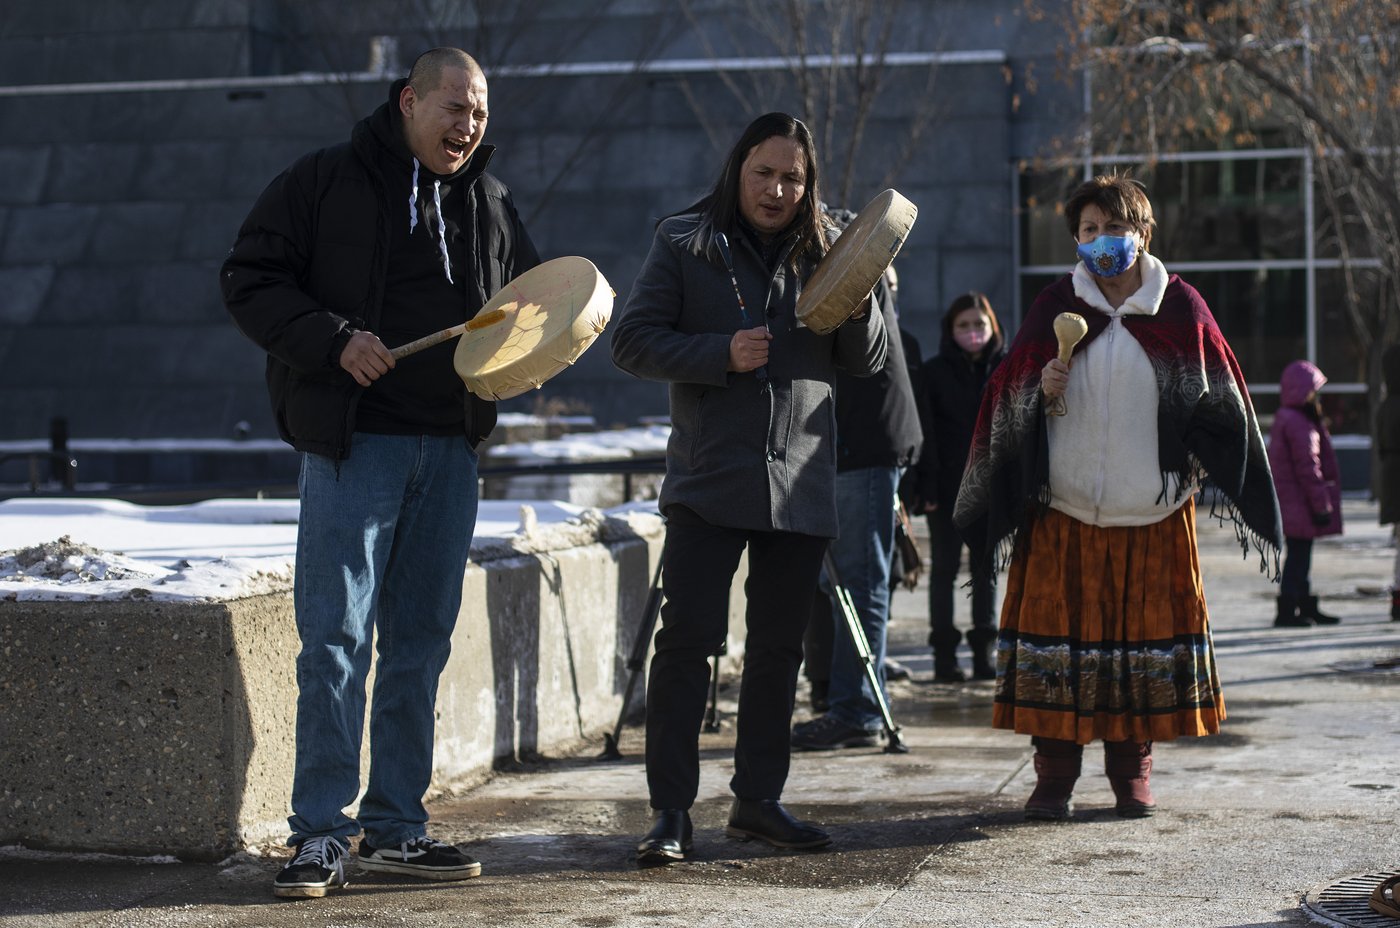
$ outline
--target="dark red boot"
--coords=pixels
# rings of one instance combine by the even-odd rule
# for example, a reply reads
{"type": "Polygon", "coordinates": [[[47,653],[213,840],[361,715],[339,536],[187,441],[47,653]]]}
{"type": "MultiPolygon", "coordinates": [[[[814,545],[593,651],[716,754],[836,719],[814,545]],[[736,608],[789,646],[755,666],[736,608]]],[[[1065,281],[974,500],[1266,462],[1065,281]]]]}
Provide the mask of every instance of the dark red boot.
{"type": "Polygon", "coordinates": [[[1062,821],[1071,818],[1073,789],[1081,771],[1083,746],[1071,741],[1036,737],[1032,740],[1036,748],[1034,767],[1037,774],[1037,784],[1026,804],[1024,815],[1027,820],[1062,821]]]}
{"type": "Polygon", "coordinates": [[[1149,817],[1155,812],[1156,806],[1150,789],[1150,775],[1152,767],[1152,742],[1104,741],[1105,769],[1116,798],[1116,812],[1120,817],[1131,818],[1149,817]]]}

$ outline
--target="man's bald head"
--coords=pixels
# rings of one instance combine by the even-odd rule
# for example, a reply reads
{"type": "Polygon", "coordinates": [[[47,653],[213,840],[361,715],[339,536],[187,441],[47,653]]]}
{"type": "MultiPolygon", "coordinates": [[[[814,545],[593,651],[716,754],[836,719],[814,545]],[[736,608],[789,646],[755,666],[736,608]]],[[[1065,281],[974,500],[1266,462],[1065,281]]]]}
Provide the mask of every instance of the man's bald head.
{"type": "Polygon", "coordinates": [[[484,73],[473,57],[460,49],[449,47],[438,47],[430,50],[419,56],[412,66],[408,79],[409,83],[420,96],[430,93],[441,85],[443,71],[447,69],[463,69],[467,71],[469,83],[474,83],[478,80],[485,81],[484,73]]]}
{"type": "Polygon", "coordinates": [[[408,81],[398,94],[405,143],[413,156],[432,173],[447,176],[461,169],[480,145],[489,115],[486,80],[477,62],[463,51],[453,48],[437,48],[423,54],[415,62],[408,81]]]}

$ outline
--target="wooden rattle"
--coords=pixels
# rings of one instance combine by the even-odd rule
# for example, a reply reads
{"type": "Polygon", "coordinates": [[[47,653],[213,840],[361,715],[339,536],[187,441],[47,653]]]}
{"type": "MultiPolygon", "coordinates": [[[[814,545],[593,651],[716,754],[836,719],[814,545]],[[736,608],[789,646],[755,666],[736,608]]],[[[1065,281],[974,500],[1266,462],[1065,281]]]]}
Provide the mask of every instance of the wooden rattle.
{"type": "MultiPolygon", "coordinates": [[[[1053,327],[1058,343],[1058,358],[1062,363],[1069,365],[1073,349],[1087,332],[1087,324],[1082,316],[1078,314],[1065,312],[1057,315],[1053,322],[1053,327]]],[[[1051,399],[1047,405],[1046,411],[1047,415],[1064,416],[1067,410],[1063,394],[1051,399]]]]}

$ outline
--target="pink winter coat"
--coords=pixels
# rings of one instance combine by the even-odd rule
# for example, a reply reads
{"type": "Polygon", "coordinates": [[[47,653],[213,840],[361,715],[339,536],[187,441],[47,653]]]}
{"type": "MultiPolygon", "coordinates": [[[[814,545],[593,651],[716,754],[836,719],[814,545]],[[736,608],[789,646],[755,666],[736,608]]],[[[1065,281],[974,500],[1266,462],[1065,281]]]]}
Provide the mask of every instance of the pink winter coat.
{"type": "Polygon", "coordinates": [[[1311,392],[1320,388],[1327,380],[1317,367],[1307,361],[1295,361],[1288,365],[1281,377],[1280,407],[1275,416],[1270,435],[1268,454],[1281,514],[1284,536],[1295,538],[1312,538],[1343,533],[1337,460],[1328,431],[1301,408],[1311,392]],[[1313,513],[1325,513],[1331,517],[1324,525],[1314,524],[1313,513]]]}

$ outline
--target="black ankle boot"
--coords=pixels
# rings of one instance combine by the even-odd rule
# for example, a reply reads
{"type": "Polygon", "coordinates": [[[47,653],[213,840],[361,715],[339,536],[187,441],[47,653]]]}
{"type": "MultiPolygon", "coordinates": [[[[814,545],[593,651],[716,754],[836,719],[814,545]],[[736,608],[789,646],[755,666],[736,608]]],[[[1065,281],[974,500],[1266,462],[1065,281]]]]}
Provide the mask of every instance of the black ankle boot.
{"type": "Polygon", "coordinates": [[[959,667],[956,657],[950,652],[934,652],[934,683],[960,683],[966,681],[966,675],[959,667]]]}
{"type": "Polygon", "coordinates": [[[1299,617],[1319,625],[1335,625],[1340,623],[1340,617],[1323,613],[1319,610],[1318,596],[1310,595],[1302,598],[1299,602],[1299,607],[1298,611],[1299,617]]]}
{"type": "Polygon", "coordinates": [[[660,809],[654,811],[653,826],[637,846],[637,861],[640,866],[659,866],[682,860],[693,848],[693,830],[688,811],[679,809],[660,809]]]}
{"type": "Polygon", "coordinates": [[[995,631],[982,631],[975,629],[968,634],[968,641],[972,655],[973,677],[978,680],[996,680],[996,647],[997,635],[995,631]]]}
{"type": "Polygon", "coordinates": [[[1277,597],[1277,613],[1274,623],[1274,627],[1310,627],[1314,622],[1310,619],[1299,615],[1299,600],[1293,596],[1281,594],[1277,597]]]}
{"type": "Polygon", "coordinates": [[[822,847],[830,843],[832,839],[825,831],[793,818],[777,800],[752,800],[736,799],[732,806],[728,823],[725,830],[728,836],[746,840],[752,838],[759,839],[777,847],[808,849],[822,847]]]}

